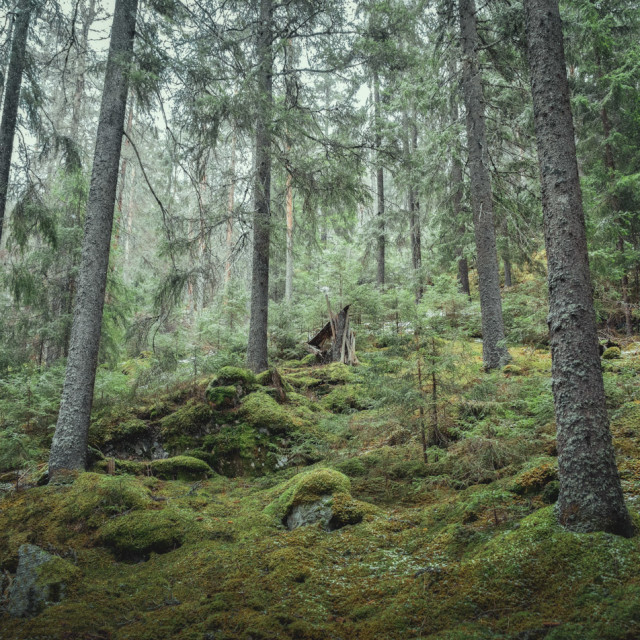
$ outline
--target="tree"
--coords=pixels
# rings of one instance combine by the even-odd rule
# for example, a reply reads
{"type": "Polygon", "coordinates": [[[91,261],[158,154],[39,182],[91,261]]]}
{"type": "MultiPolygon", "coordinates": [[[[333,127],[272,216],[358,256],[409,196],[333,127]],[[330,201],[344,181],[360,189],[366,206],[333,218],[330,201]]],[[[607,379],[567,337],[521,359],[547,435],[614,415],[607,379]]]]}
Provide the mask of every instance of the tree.
{"type": "Polygon", "coordinates": [[[268,369],[267,340],[269,289],[269,264],[271,203],[270,199],[271,181],[271,115],[273,99],[273,13],[272,0],[261,0],[256,44],[258,63],[257,77],[258,91],[258,104],[256,124],[256,155],[255,160],[256,174],[254,186],[253,251],[250,321],[247,360],[248,366],[257,373],[268,369]]]}
{"type": "Polygon", "coordinates": [[[552,356],[552,379],[557,433],[560,492],[557,507],[558,522],[574,531],[604,531],[630,537],[633,533],[633,526],[625,506],[608,425],[589,270],[584,217],[576,156],[573,125],[565,63],[562,27],[557,0],[525,0],[528,51],[541,182],[545,241],[548,262],[549,322],[552,356]]]}
{"type": "Polygon", "coordinates": [[[20,96],[21,83],[26,59],[26,47],[30,18],[32,10],[32,0],[19,0],[11,47],[11,52],[7,76],[2,117],[0,124],[0,240],[2,236],[3,226],[8,190],[8,184],[20,96]]]}
{"type": "Polygon", "coordinates": [[[132,57],[138,0],[116,0],[100,113],[84,231],[82,254],[73,318],[68,359],[60,409],[50,453],[49,468],[50,480],[76,470],[84,469],[86,462],[87,441],[99,347],[119,166],[128,88],[128,65],[132,57]]]}
{"type": "Polygon", "coordinates": [[[486,369],[494,369],[505,365],[511,359],[504,344],[505,338],[502,311],[495,231],[493,219],[493,206],[490,174],[488,167],[488,157],[485,125],[484,102],[478,54],[477,18],[474,0],[459,0],[459,10],[463,66],[463,89],[466,112],[467,136],[474,228],[477,256],[478,284],[480,296],[483,343],[483,361],[486,369]]]}

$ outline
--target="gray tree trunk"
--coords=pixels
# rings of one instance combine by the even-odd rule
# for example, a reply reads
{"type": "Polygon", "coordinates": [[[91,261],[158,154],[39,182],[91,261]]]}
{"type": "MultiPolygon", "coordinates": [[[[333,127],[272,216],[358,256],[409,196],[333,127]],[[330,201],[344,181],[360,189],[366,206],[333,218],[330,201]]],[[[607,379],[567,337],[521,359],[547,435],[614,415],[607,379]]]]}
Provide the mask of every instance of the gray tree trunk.
{"type": "Polygon", "coordinates": [[[569,529],[580,532],[603,531],[628,536],[633,535],[633,527],[624,502],[608,425],[589,270],[583,209],[576,157],[574,133],[565,63],[561,20],[557,0],[525,0],[528,50],[541,181],[550,306],[549,321],[552,356],[552,380],[556,416],[560,490],[556,508],[559,522],[569,529]]]}
{"type": "Polygon", "coordinates": [[[273,73],[272,28],[273,13],[272,0],[261,0],[257,43],[259,103],[256,127],[256,176],[254,188],[253,246],[250,324],[247,357],[248,366],[256,373],[268,369],[267,342],[269,289],[270,212],[271,154],[270,120],[273,97],[272,77],[273,73]]]}
{"type": "Polygon", "coordinates": [[[9,178],[19,103],[21,85],[26,55],[26,47],[29,25],[32,8],[31,0],[20,0],[17,9],[17,15],[14,23],[10,58],[4,94],[4,102],[0,127],[0,241],[2,236],[8,189],[9,178]]]}
{"type": "MultiPolygon", "coordinates": [[[[410,230],[412,254],[412,266],[417,277],[416,302],[419,303],[423,295],[422,270],[421,230],[419,200],[412,181],[408,194],[410,217],[410,230]]],[[[418,131],[416,121],[416,112],[414,108],[413,119],[410,125],[410,131],[411,135],[409,145],[409,152],[412,157],[417,152],[418,146],[418,131]]]]}
{"type": "Polygon", "coordinates": [[[85,224],[81,263],[78,279],[78,288],[75,301],[68,359],[60,409],[49,460],[49,474],[50,480],[76,470],[84,470],[86,462],[87,441],[99,347],[120,156],[126,106],[128,79],[128,65],[132,57],[138,0],[116,0],[100,113],[85,224]]]}
{"type": "Polygon", "coordinates": [[[382,142],[381,127],[381,107],[380,84],[378,73],[374,70],[373,75],[374,111],[374,121],[375,137],[374,144],[376,151],[376,178],[377,210],[376,219],[378,232],[377,243],[377,271],[376,282],[379,287],[383,287],[385,283],[385,251],[386,247],[385,228],[385,209],[384,186],[384,170],[381,161],[381,154],[380,150],[382,142]]]}
{"type": "Polygon", "coordinates": [[[471,189],[481,311],[483,342],[483,362],[486,369],[501,368],[511,359],[505,345],[495,231],[494,227],[491,182],[489,173],[482,84],[477,52],[478,42],[475,5],[474,0],[459,0],[459,6],[463,70],[463,83],[466,118],[471,189]]]}

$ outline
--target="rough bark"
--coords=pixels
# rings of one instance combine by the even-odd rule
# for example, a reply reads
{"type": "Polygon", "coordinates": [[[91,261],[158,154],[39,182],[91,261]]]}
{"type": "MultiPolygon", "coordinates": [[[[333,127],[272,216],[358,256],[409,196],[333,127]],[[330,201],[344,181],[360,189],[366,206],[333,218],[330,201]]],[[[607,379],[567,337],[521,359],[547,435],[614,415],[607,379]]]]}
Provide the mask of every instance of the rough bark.
{"type": "Polygon", "coordinates": [[[376,282],[379,287],[383,287],[385,283],[385,254],[386,248],[385,225],[384,170],[381,161],[381,147],[382,143],[381,126],[381,107],[380,82],[378,73],[374,69],[373,75],[374,111],[374,121],[375,137],[374,144],[376,152],[376,183],[377,205],[376,219],[378,232],[377,241],[377,269],[376,282]]]}
{"type": "Polygon", "coordinates": [[[69,353],[60,409],[49,460],[49,475],[51,480],[72,471],[85,469],[88,433],[98,355],[118,176],[118,172],[126,106],[128,75],[127,66],[132,56],[138,0],[116,0],[98,127],[85,224],[81,263],[78,280],[78,288],[74,308],[69,353]]]}
{"type": "Polygon", "coordinates": [[[571,530],[580,532],[605,531],[626,536],[632,535],[633,529],[623,498],[608,424],[589,269],[584,218],[576,157],[573,125],[565,63],[561,20],[557,0],[525,0],[528,51],[541,182],[550,305],[549,322],[552,356],[552,382],[556,417],[560,491],[556,508],[559,522],[571,530]]]}
{"type": "Polygon", "coordinates": [[[285,279],[285,299],[288,303],[292,300],[293,284],[293,196],[292,177],[288,172],[286,182],[286,256],[285,279]]]}
{"type": "MultiPolygon", "coordinates": [[[[421,278],[422,264],[420,215],[419,202],[416,191],[412,182],[408,191],[408,199],[410,218],[410,233],[412,256],[412,265],[416,278],[417,285],[416,292],[416,302],[419,303],[423,294],[423,287],[421,278]]],[[[418,131],[416,121],[416,112],[414,108],[413,119],[409,126],[410,134],[408,145],[409,161],[417,151],[418,145],[418,131]]]]}
{"type": "Polygon", "coordinates": [[[273,95],[272,79],[273,71],[272,30],[273,11],[272,0],[261,0],[257,43],[259,103],[256,126],[256,176],[254,189],[253,248],[251,303],[249,337],[247,356],[247,364],[255,373],[268,369],[267,344],[269,285],[270,205],[271,163],[270,122],[273,95]]]}
{"type": "Polygon", "coordinates": [[[486,369],[494,369],[505,365],[511,359],[504,344],[505,339],[500,292],[500,284],[495,232],[493,218],[492,190],[488,162],[483,93],[477,52],[478,40],[474,0],[460,0],[459,5],[461,40],[463,59],[463,85],[466,114],[467,138],[475,240],[476,245],[483,341],[483,362],[486,369]]]}
{"type": "Polygon", "coordinates": [[[16,127],[23,71],[25,66],[27,37],[32,9],[32,0],[20,0],[17,9],[11,46],[11,51],[4,94],[4,102],[0,127],[0,241],[2,236],[7,197],[12,154],[16,127]]]}
{"type": "Polygon", "coordinates": [[[231,147],[230,170],[230,179],[228,195],[225,245],[226,249],[225,274],[224,280],[225,286],[228,286],[231,276],[231,260],[232,248],[233,226],[233,217],[235,205],[236,169],[236,151],[237,137],[235,128],[232,135],[231,147]]]}

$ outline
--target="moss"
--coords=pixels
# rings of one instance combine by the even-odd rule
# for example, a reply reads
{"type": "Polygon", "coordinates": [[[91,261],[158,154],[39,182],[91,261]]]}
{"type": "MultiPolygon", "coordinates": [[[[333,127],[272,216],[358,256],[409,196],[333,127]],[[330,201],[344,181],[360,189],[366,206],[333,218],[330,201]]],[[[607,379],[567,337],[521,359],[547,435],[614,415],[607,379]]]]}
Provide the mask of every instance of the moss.
{"type": "Polygon", "coordinates": [[[325,496],[336,494],[350,494],[350,481],[348,477],[334,469],[321,468],[297,474],[286,484],[280,496],[265,508],[265,513],[276,516],[280,520],[284,519],[291,508],[297,505],[313,503],[325,496]]]}
{"type": "Polygon", "coordinates": [[[514,376],[520,376],[524,373],[521,367],[514,364],[507,364],[502,370],[505,375],[514,376]]]}
{"type": "Polygon", "coordinates": [[[215,408],[229,408],[235,406],[239,398],[237,387],[232,385],[228,386],[215,386],[209,385],[206,390],[206,398],[215,408]]]}
{"type": "Polygon", "coordinates": [[[144,509],[150,502],[149,490],[142,486],[138,479],[130,476],[110,476],[92,473],[83,473],[78,476],[65,499],[65,519],[69,521],[79,521],[95,527],[101,523],[105,517],[115,515],[126,511],[144,509]]]}
{"type": "Polygon", "coordinates": [[[202,434],[210,423],[213,416],[211,408],[205,403],[192,400],[175,412],[163,418],[160,422],[160,432],[163,443],[170,451],[175,452],[181,451],[193,445],[194,437],[202,434]]]}
{"type": "Polygon", "coordinates": [[[334,413],[345,413],[364,410],[371,408],[372,404],[372,400],[365,394],[362,385],[346,385],[337,387],[325,396],[322,400],[322,405],[325,409],[334,413]]]}
{"type": "Polygon", "coordinates": [[[556,502],[559,496],[559,492],[560,486],[558,480],[553,480],[546,485],[543,490],[541,496],[542,500],[547,504],[552,504],[556,502]]]}
{"type": "Polygon", "coordinates": [[[293,387],[299,389],[311,389],[317,387],[323,383],[320,379],[304,373],[297,373],[295,374],[288,374],[286,377],[287,382],[293,387]]]}
{"type": "Polygon", "coordinates": [[[363,462],[360,458],[356,457],[357,458],[351,458],[340,463],[336,465],[337,469],[341,472],[348,476],[352,477],[356,477],[363,476],[367,474],[367,470],[363,462]]]}
{"type": "Polygon", "coordinates": [[[94,447],[101,448],[105,446],[115,446],[136,441],[148,434],[149,430],[148,424],[142,420],[134,416],[127,410],[119,408],[95,420],[91,424],[89,431],[89,444],[94,447]]]}
{"type": "Polygon", "coordinates": [[[264,392],[255,392],[246,397],[242,403],[240,412],[245,421],[251,426],[256,429],[266,429],[273,433],[286,433],[295,429],[296,425],[293,418],[283,405],[278,404],[276,401],[264,392]]]}
{"type": "Polygon", "coordinates": [[[314,375],[317,377],[330,384],[344,384],[352,381],[355,377],[352,367],[349,366],[342,363],[333,363],[314,370],[314,375]]]}
{"type": "Polygon", "coordinates": [[[539,493],[551,482],[557,480],[557,469],[554,462],[544,462],[544,463],[529,469],[523,472],[515,478],[511,486],[511,491],[520,495],[530,495],[539,493]]]}
{"type": "Polygon", "coordinates": [[[619,347],[609,347],[602,353],[602,358],[606,360],[619,359],[621,358],[621,351],[619,347]]]}
{"type": "MultiPolygon", "coordinates": [[[[148,468],[148,464],[146,463],[133,460],[126,460],[114,459],[115,467],[115,471],[116,475],[128,474],[129,475],[141,475],[145,474],[148,468]]],[[[93,470],[106,473],[108,469],[109,461],[106,459],[101,459],[93,465],[93,470]]]]}
{"type": "Polygon", "coordinates": [[[372,516],[379,513],[379,509],[372,504],[353,499],[348,493],[334,493],[333,498],[331,503],[332,515],[329,525],[329,529],[338,529],[348,525],[360,524],[365,516],[372,516]]]}
{"type": "Polygon", "coordinates": [[[38,577],[37,584],[42,587],[49,587],[49,589],[55,588],[56,585],[60,586],[64,585],[65,590],[78,580],[81,573],[77,566],[69,561],[57,556],[53,556],[51,560],[37,568],[38,577]]]}
{"type": "Polygon", "coordinates": [[[213,473],[209,465],[204,461],[194,457],[183,455],[170,458],[155,460],[151,462],[150,467],[153,474],[161,479],[172,480],[196,480],[208,477],[213,473]]]}
{"type": "Polygon", "coordinates": [[[256,384],[256,379],[255,374],[249,370],[238,367],[226,366],[219,369],[211,384],[219,386],[228,386],[232,385],[236,386],[240,386],[246,389],[250,388],[256,384]]]}
{"type": "Polygon", "coordinates": [[[316,364],[318,360],[317,356],[314,354],[308,354],[300,360],[300,363],[305,366],[310,366],[316,364]]]}
{"type": "Polygon", "coordinates": [[[178,511],[167,509],[156,511],[146,511],[128,514],[110,521],[98,531],[98,541],[102,544],[113,550],[120,559],[136,561],[147,557],[151,552],[160,553],[166,553],[182,545],[186,535],[182,520],[178,511]]]}

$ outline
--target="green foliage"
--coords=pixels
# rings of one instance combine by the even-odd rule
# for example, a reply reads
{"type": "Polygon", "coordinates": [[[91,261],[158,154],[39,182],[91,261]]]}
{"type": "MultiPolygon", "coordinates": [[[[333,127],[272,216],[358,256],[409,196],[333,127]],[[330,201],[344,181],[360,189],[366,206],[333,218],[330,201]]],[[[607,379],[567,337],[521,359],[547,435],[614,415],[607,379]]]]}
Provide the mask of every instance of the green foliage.
{"type": "Polygon", "coordinates": [[[285,406],[279,404],[272,398],[264,392],[255,392],[246,397],[242,402],[240,412],[243,418],[249,425],[255,429],[266,429],[273,433],[280,433],[285,434],[294,430],[299,423],[285,406]]]}
{"type": "Polygon", "coordinates": [[[150,469],[154,476],[167,480],[195,480],[207,478],[212,474],[212,470],[205,461],[185,455],[170,458],[154,460],[150,465],[150,469]]]}

